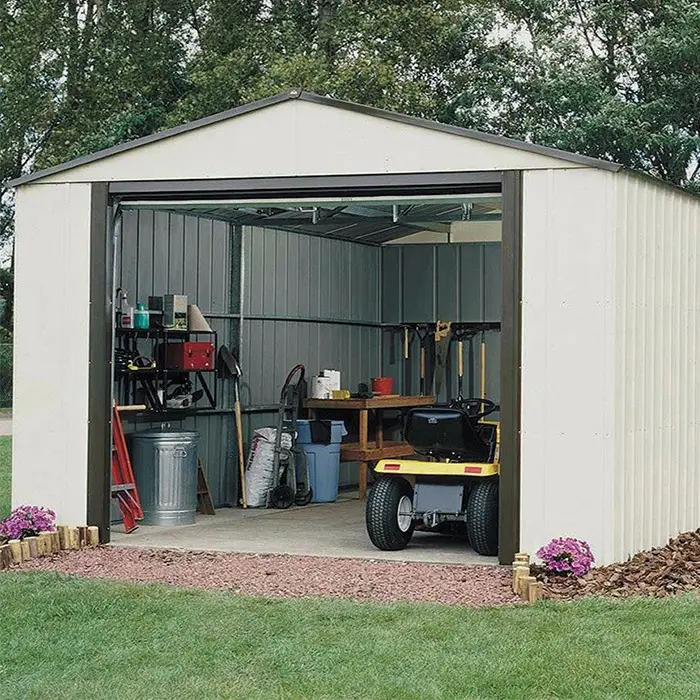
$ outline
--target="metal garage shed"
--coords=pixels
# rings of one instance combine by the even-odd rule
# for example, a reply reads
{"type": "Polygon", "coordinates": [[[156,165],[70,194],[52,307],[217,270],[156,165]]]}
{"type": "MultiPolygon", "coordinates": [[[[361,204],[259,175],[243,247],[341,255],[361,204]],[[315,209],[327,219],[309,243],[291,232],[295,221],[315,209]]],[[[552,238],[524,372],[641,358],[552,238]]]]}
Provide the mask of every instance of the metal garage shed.
{"type": "MultiPolygon", "coordinates": [[[[267,99],[17,179],[15,381],[12,502],[50,505],[64,522],[108,523],[112,328],[115,257],[118,275],[132,274],[131,283],[191,285],[207,300],[209,315],[223,334],[241,333],[251,356],[272,342],[270,332],[312,337],[321,322],[334,329],[333,344],[345,349],[353,381],[387,365],[380,324],[405,312],[404,303],[425,303],[430,314],[447,298],[458,313],[466,313],[462,287],[480,286],[482,321],[486,312],[488,251],[481,247],[478,267],[469,268],[470,253],[447,254],[430,235],[412,253],[393,245],[418,231],[393,219],[389,226],[364,231],[365,243],[331,229],[278,231],[252,219],[238,225],[229,215],[244,202],[271,206],[275,202],[419,202],[428,206],[440,198],[464,203],[498,193],[501,215],[498,318],[501,322],[499,388],[503,430],[501,491],[500,560],[506,563],[519,548],[532,551],[552,537],[569,535],[589,540],[600,564],[619,560],[700,522],[700,457],[695,344],[698,338],[698,199],[614,164],[292,90],[267,99]],[[251,291],[244,310],[227,268],[240,263],[251,291]],[[332,267],[324,290],[309,261],[332,267]],[[275,277],[273,298],[254,286],[268,273],[275,277]],[[182,251],[180,261],[161,268],[152,263],[157,256],[174,261],[173,250],[182,251]],[[319,293],[299,302],[300,278],[319,293]],[[279,306],[291,295],[296,308],[279,306]],[[412,282],[423,274],[426,287],[412,282]]],[[[223,417],[207,416],[208,448],[224,459],[223,417]]],[[[216,476],[217,501],[231,502],[231,480],[225,470],[216,476]]],[[[270,381],[263,371],[256,385],[270,381]]]]}

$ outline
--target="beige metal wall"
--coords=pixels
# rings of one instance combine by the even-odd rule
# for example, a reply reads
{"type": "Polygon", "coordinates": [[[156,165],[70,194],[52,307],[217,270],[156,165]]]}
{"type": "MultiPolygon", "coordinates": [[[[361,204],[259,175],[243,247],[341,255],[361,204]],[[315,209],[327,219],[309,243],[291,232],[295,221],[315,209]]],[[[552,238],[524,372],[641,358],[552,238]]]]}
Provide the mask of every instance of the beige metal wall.
{"type": "Polygon", "coordinates": [[[700,402],[698,398],[698,353],[700,346],[700,291],[698,263],[700,226],[700,201],[688,195],[623,172],[616,177],[615,309],[615,364],[614,519],[614,559],[619,560],[642,549],[664,544],[669,536],[700,527],[700,402]]]}
{"type": "Polygon", "coordinates": [[[40,504],[55,510],[60,522],[85,523],[87,503],[88,381],[89,349],[91,185],[87,184],[39,185],[19,187],[16,203],[13,448],[12,504],[40,504]]]}
{"type": "Polygon", "coordinates": [[[610,561],[613,554],[611,534],[613,530],[613,401],[614,391],[613,292],[614,174],[587,169],[524,172],[523,193],[523,250],[521,498],[521,547],[531,553],[554,537],[569,536],[589,541],[599,562],[610,561]]]}

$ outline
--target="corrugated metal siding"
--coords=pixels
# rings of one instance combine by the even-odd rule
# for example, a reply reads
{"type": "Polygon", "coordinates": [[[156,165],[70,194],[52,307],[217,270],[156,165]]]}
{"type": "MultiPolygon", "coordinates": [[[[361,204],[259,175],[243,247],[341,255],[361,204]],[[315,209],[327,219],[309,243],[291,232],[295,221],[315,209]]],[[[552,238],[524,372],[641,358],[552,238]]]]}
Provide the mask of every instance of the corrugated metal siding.
{"type": "Polygon", "coordinates": [[[689,196],[627,174],[616,177],[616,240],[614,252],[616,268],[615,305],[616,314],[615,351],[615,453],[614,476],[615,519],[614,559],[620,559],[648,547],[662,545],[671,536],[700,526],[700,407],[698,400],[698,348],[700,344],[698,263],[700,224],[700,203],[689,196]]]}
{"type": "MultiPolygon", "coordinates": [[[[387,323],[410,323],[433,322],[437,320],[471,322],[500,322],[501,304],[501,276],[500,243],[462,243],[458,244],[419,244],[386,246],[382,250],[382,322],[387,323]]],[[[406,387],[403,354],[403,331],[385,330],[383,346],[383,373],[394,378],[398,391],[418,393],[420,341],[414,336],[409,349],[411,372],[410,387],[406,387]]],[[[500,332],[487,332],[485,336],[486,348],[486,396],[498,402],[500,392],[500,332]]],[[[457,347],[454,341],[451,346],[446,374],[439,400],[444,401],[456,396],[457,378],[457,347]]],[[[472,340],[473,365],[472,382],[474,395],[480,395],[480,335],[472,340]]],[[[465,370],[464,389],[465,397],[469,390],[469,343],[465,341],[464,348],[465,370]]]]}
{"type": "MultiPolygon", "coordinates": [[[[226,223],[143,210],[124,212],[121,241],[117,253],[117,284],[128,291],[130,303],[146,302],[148,296],[175,293],[187,294],[191,303],[196,303],[204,314],[231,314],[231,262],[235,254],[231,228],[226,223]]],[[[200,450],[215,504],[222,505],[236,503],[235,448],[231,442],[232,418],[230,414],[197,416],[183,421],[171,421],[171,425],[197,430],[201,434],[200,450]]],[[[219,343],[233,345],[235,325],[232,319],[209,319],[209,323],[219,335],[219,343]]],[[[218,382],[218,403],[220,408],[232,407],[228,382],[218,382]]],[[[148,429],[149,423],[128,421],[125,430],[148,429]]]]}
{"type": "Polygon", "coordinates": [[[610,264],[614,236],[612,187],[614,175],[594,170],[524,172],[523,216],[521,480],[521,550],[533,552],[553,537],[572,536],[589,541],[600,564],[611,560],[613,456],[613,271],[610,264]]]}
{"type": "MultiPolygon", "coordinates": [[[[342,386],[353,389],[380,373],[380,328],[313,322],[321,319],[375,323],[379,322],[380,249],[347,242],[253,227],[243,227],[244,262],[243,345],[241,355],[244,372],[241,401],[245,407],[277,405],[281,387],[290,368],[298,363],[304,364],[309,377],[325,368],[341,369],[342,386]]],[[[256,412],[245,415],[247,437],[256,428],[275,424],[276,416],[274,412],[256,412]]],[[[341,466],[341,485],[357,483],[357,468],[350,463],[341,466]]]]}

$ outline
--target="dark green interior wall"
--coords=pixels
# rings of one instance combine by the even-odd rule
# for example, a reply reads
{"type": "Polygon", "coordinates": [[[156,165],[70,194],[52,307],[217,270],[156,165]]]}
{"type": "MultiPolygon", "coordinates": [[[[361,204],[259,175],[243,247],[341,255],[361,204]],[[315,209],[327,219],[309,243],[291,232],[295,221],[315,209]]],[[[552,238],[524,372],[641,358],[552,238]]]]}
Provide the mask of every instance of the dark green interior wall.
{"type": "MultiPolygon", "coordinates": [[[[393,324],[445,321],[480,322],[501,322],[501,243],[458,243],[454,244],[425,244],[393,245],[382,247],[382,323],[393,324]]],[[[395,386],[403,393],[406,389],[406,369],[402,348],[402,331],[385,329],[383,347],[383,374],[394,378],[395,386]]],[[[488,331],[484,336],[486,347],[486,396],[496,401],[500,401],[500,332],[488,331]]],[[[464,385],[465,395],[469,389],[469,365],[473,367],[471,378],[474,393],[480,393],[480,351],[481,336],[476,336],[471,344],[472,362],[469,362],[470,344],[464,343],[465,372],[464,385]]],[[[457,346],[451,342],[445,381],[438,400],[445,401],[456,395],[457,379],[457,346]]],[[[410,388],[413,393],[418,392],[420,344],[417,337],[413,336],[409,351],[410,388]]],[[[429,339],[427,345],[433,347],[429,339]]]]}
{"type": "MultiPolygon", "coordinates": [[[[219,335],[219,342],[231,345],[235,335],[235,320],[228,317],[232,311],[231,270],[230,264],[235,246],[232,228],[225,223],[173,214],[143,210],[123,212],[121,235],[117,248],[116,286],[127,290],[130,303],[146,302],[148,295],[187,294],[190,303],[196,303],[219,335]]],[[[204,415],[180,421],[167,417],[171,427],[198,431],[200,435],[200,452],[216,506],[234,504],[237,499],[234,471],[237,459],[233,439],[231,412],[223,412],[215,415],[204,415]]],[[[218,382],[219,408],[232,409],[230,388],[227,382],[218,382]]],[[[142,430],[161,423],[150,423],[125,417],[125,431],[142,430]]]]}
{"type": "MultiPolygon", "coordinates": [[[[253,408],[243,416],[247,441],[255,429],[275,424],[280,389],[290,368],[297,363],[303,363],[309,377],[326,368],[340,369],[343,386],[353,388],[381,372],[381,330],[364,324],[378,324],[381,316],[380,298],[381,252],[379,248],[336,240],[254,227],[244,227],[236,230],[236,236],[243,235],[243,312],[241,357],[244,369],[242,404],[253,408]]],[[[340,485],[357,484],[357,466],[351,463],[342,463],[340,485]]],[[[356,414],[349,414],[347,420],[356,419],[356,414]]]]}

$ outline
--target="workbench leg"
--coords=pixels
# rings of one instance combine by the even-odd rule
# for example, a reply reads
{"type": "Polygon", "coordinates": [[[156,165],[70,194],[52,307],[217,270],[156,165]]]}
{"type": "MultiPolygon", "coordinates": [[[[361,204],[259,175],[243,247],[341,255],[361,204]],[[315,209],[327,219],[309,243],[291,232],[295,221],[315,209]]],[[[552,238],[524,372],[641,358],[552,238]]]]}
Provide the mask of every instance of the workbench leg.
{"type": "Polygon", "coordinates": [[[368,462],[361,462],[359,468],[359,500],[361,501],[365,500],[366,496],[367,489],[368,467],[368,462]]]}
{"type": "MultiPolygon", "coordinates": [[[[365,450],[368,448],[368,410],[364,409],[359,411],[359,441],[360,449],[365,450]]],[[[368,462],[361,462],[359,469],[359,496],[360,500],[366,499],[367,484],[368,462]]]]}
{"type": "Polygon", "coordinates": [[[377,409],[375,413],[376,417],[376,428],[375,432],[376,440],[376,444],[377,448],[383,448],[384,444],[383,427],[383,412],[381,409],[377,409]]]}

